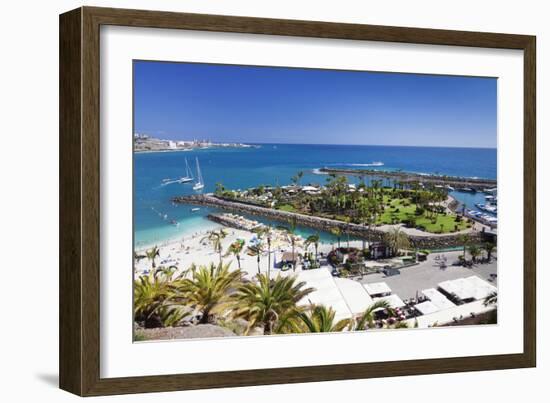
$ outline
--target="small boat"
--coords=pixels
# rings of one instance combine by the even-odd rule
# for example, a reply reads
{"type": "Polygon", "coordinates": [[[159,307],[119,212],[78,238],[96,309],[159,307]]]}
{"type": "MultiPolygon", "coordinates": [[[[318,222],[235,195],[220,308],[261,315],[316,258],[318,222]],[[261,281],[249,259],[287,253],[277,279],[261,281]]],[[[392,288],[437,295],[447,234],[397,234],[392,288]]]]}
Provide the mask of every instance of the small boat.
{"type": "Polygon", "coordinates": [[[178,225],[179,227],[179,222],[176,221],[172,219],[171,221],[170,219],[170,224],[171,224],[177,227],[178,225]]]}
{"type": "Polygon", "coordinates": [[[494,214],[498,213],[497,212],[497,207],[493,205],[489,204],[485,204],[477,203],[476,206],[478,208],[481,210],[494,214]]]}
{"type": "Polygon", "coordinates": [[[197,157],[196,159],[197,179],[197,181],[193,187],[193,190],[197,190],[195,191],[202,190],[204,187],[204,183],[201,171],[200,172],[200,167],[199,162],[197,157]]]}
{"type": "Polygon", "coordinates": [[[186,175],[178,180],[179,183],[188,183],[192,181],[193,181],[192,173],[191,173],[187,160],[187,158],[185,158],[186,171],[186,175]]]}
{"type": "Polygon", "coordinates": [[[466,192],[475,193],[476,191],[476,190],[472,188],[464,187],[465,188],[460,188],[459,191],[466,192]]]}
{"type": "Polygon", "coordinates": [[[448,185],[444,186],[450,191],[454,191],[455,190],[452,186],[448,185]]]}
{"type": "Polygon", "coordinates": [[[201,209],[197,207],[195,208],[191,208],[191,212],[196,212],[200,210],[201,209]]]}

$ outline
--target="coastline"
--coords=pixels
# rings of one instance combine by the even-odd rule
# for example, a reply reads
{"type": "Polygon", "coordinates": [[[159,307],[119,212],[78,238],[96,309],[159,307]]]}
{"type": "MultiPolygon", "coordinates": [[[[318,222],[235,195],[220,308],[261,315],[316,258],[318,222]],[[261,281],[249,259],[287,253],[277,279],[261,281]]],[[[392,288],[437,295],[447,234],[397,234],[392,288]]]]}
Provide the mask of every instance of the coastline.
{"type": "Polygon", "coordinates": [[[134,149],[133,151],[135,154],[154,153],[158,153],[181,152],[188,152],[201,150],[212,149],[216,149],[237,148],[235,149],[244,148],[258,148],[258,146],[244,144],[239,146],[234,146],[214,145],[206,147],[183,148],[177,149],[172,149],[166,148],[168,149],[148,150],[138,150],[134,149]]]}

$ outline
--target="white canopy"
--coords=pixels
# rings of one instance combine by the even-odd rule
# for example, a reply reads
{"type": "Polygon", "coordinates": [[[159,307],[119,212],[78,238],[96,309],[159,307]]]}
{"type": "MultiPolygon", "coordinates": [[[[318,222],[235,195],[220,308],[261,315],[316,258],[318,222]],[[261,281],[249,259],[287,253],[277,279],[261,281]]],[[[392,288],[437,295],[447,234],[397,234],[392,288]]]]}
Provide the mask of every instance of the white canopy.
{"type": "Polygon", "coordinates": [[[495,307],[490,307],[484,305],[483,301],[475,301],[468,303],[454,306],[454,307],[447,309],[425,314],[414,318],[409,319],[405,322],[411,327],[418,325],[419,328],[425,328],[437,325],[442,325],[453,322],[454,318],[458,319],[468,317],[472,314],[478,315],[482,313],[487,312],[495,307]]]}
{"type": "Polygon", "coordinates": [[[422,315],[426,315],[434,313],[440,311],[440,309],[433,302],[429,301],[425,301],[421,303],[414,306],[422,315]]]}
{"type": "Polygon", "coordinates": [[[363,284],[364,287],[370,296],[378,296],[386,294],[391,294],[391,288],[384,282],[380,282],[376,283],[367,283],[363,284]]]}
{"type": "Polygon", "coordinates": [[[342,278],[336,278],[335,276],[334,280],[349,308],[352,313],[356,315],[361,314],[373,303],[373,300],[359,282],[353,280],[342,278]]]}
{"type": "Polygon", "coordinates": [[[373,300],[361,284],[355,281],[348,279],[333,277],[328,269],[324,268],[305,270],[295,272],[289,271],[280,273],[286,276],[291,275],[295,275],[298,281],[302,281],[306,282],[306,287],[311,287],[316,289],[298,303],[303,306],[311,304],[324,305],[331,308],[336,312],[335,317],[335,321],[348,318],[363,313],[373,302],[373,300]]]}
{"type": "Polygon", "coordinates": [[[438,291],[434,288],[422,290],[422,294],[429,299],[431,303],[437,307],[437,310],[447,309],[455,306],[455,304],[451,301],[444,295],[438,291]]]}
{"type": "Polygon", "coordinates": [[[331,308],[336,312],[335,317],[336,321],[352,317],[350,310],[336,284],[330,272],[324,268],[319,269],[305,270],[296,272],[286,271],[287,275],[296,275],[298,281],[302,281],[306,282],[306,287],[313,287],[315,290],[300,301],[299,304],[303,306],[311,304],[324,305],[331,308]]]}
{"type": "Polygon", "coordinates": [[[395,308],[400,308],[405,306],[405,304],[401,299],[400,297],[394,294],[390,295],[378,298],[374,298],[373,301],[376,302],[381,300],[385,301],[389,304],[390,308],[397,309],[395,308]]]}
{"type": "Polygon", "coordinates": [[[461,278],[453,280],[449,280],[438,284],[438,287],[447,293],[456,295],[459,299],[464,300],[471,299],[478,300],[483,299],[492,293],[497,291],[496,287],[495,287],[476,276],[472,276],[465,278],[461,278]]]}
{"type": "Polygon", "coordinates": [[[303,192],[304,191],[316,191],[320,190],[316,187],[307,185],[301,188],[303,192]]]}

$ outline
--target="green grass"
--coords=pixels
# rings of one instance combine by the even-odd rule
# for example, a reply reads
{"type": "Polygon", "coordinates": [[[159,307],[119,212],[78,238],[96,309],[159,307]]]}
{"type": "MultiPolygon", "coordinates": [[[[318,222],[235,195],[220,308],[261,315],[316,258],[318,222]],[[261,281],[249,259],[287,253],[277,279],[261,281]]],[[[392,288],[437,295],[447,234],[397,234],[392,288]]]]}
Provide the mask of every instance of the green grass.
{"type": "MultiPolygon", "coordinates": [[[[413,217],[416,223],[415,227],[421,227],[426,231],[432,233],[451,233],[464,230],[472,226],[464,220],[457,222],[455,221],[456,215],[448,213],[439,213],[435,214],[426,212],[421,215],[416,215],[416,211],[417,205],[412,202],[409,198],[395,198],[388,195],[384,195],[384,211],[377,219],[376,224],[382,225],[386,224],[405,223],[413,217]]],[[[305,214],[309,214],[299,210],[289,202],[276,206],[276,209],[288,212],[299,212],[305,214]]],[[[334,219],[342,221],[346,221],[349,217],[345,215],[339,214],[317,213],[316,216],[334,219]]]]}
{"type": "Polygon", "coordinates": [[[403,222],[410,218],[416,219],[416,226],[423,226],[427,232],[436,233],[449,233],[466,229],[470,226],[465,221],[455,222],[456,215],[439,213],[433,215],[433,219],[425,214],[421,215],[415,215],[416,205],[412,203],[409,199],[391,199],[387,196],[384,196],[385,209],[383,214],[377,220],[377,224],[390,224],[393,222],[403,222]],[[390,202],[390,206],[386,205],[390,202]]]}
{"type": "Polygon", "coordinates": [[[276,207],[279,210],[290,212],[296,212],[296,211],[295,207],[289,204],[284,204],[276,207]]]}

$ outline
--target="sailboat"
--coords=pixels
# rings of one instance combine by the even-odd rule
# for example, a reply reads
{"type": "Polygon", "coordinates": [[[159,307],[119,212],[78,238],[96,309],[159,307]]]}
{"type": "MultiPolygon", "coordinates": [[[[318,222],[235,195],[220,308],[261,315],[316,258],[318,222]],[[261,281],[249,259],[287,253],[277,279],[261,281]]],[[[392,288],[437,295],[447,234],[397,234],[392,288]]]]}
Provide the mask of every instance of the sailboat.
{"type": "Polygon", "coordinates": [[[193,190],[200,190],[204,188],[204,183],[202,175],[200,169],[198,158],[196,158],[197,179],[197,181],[193,187],[193,190]]]}
{"type": "Polygon", "coordinates": [[[186,157],[185,159],[186,171],[186,175],[178,180],[179,183],[187,183],[193,181],[193,179],[188,163],[186,157]]]}

